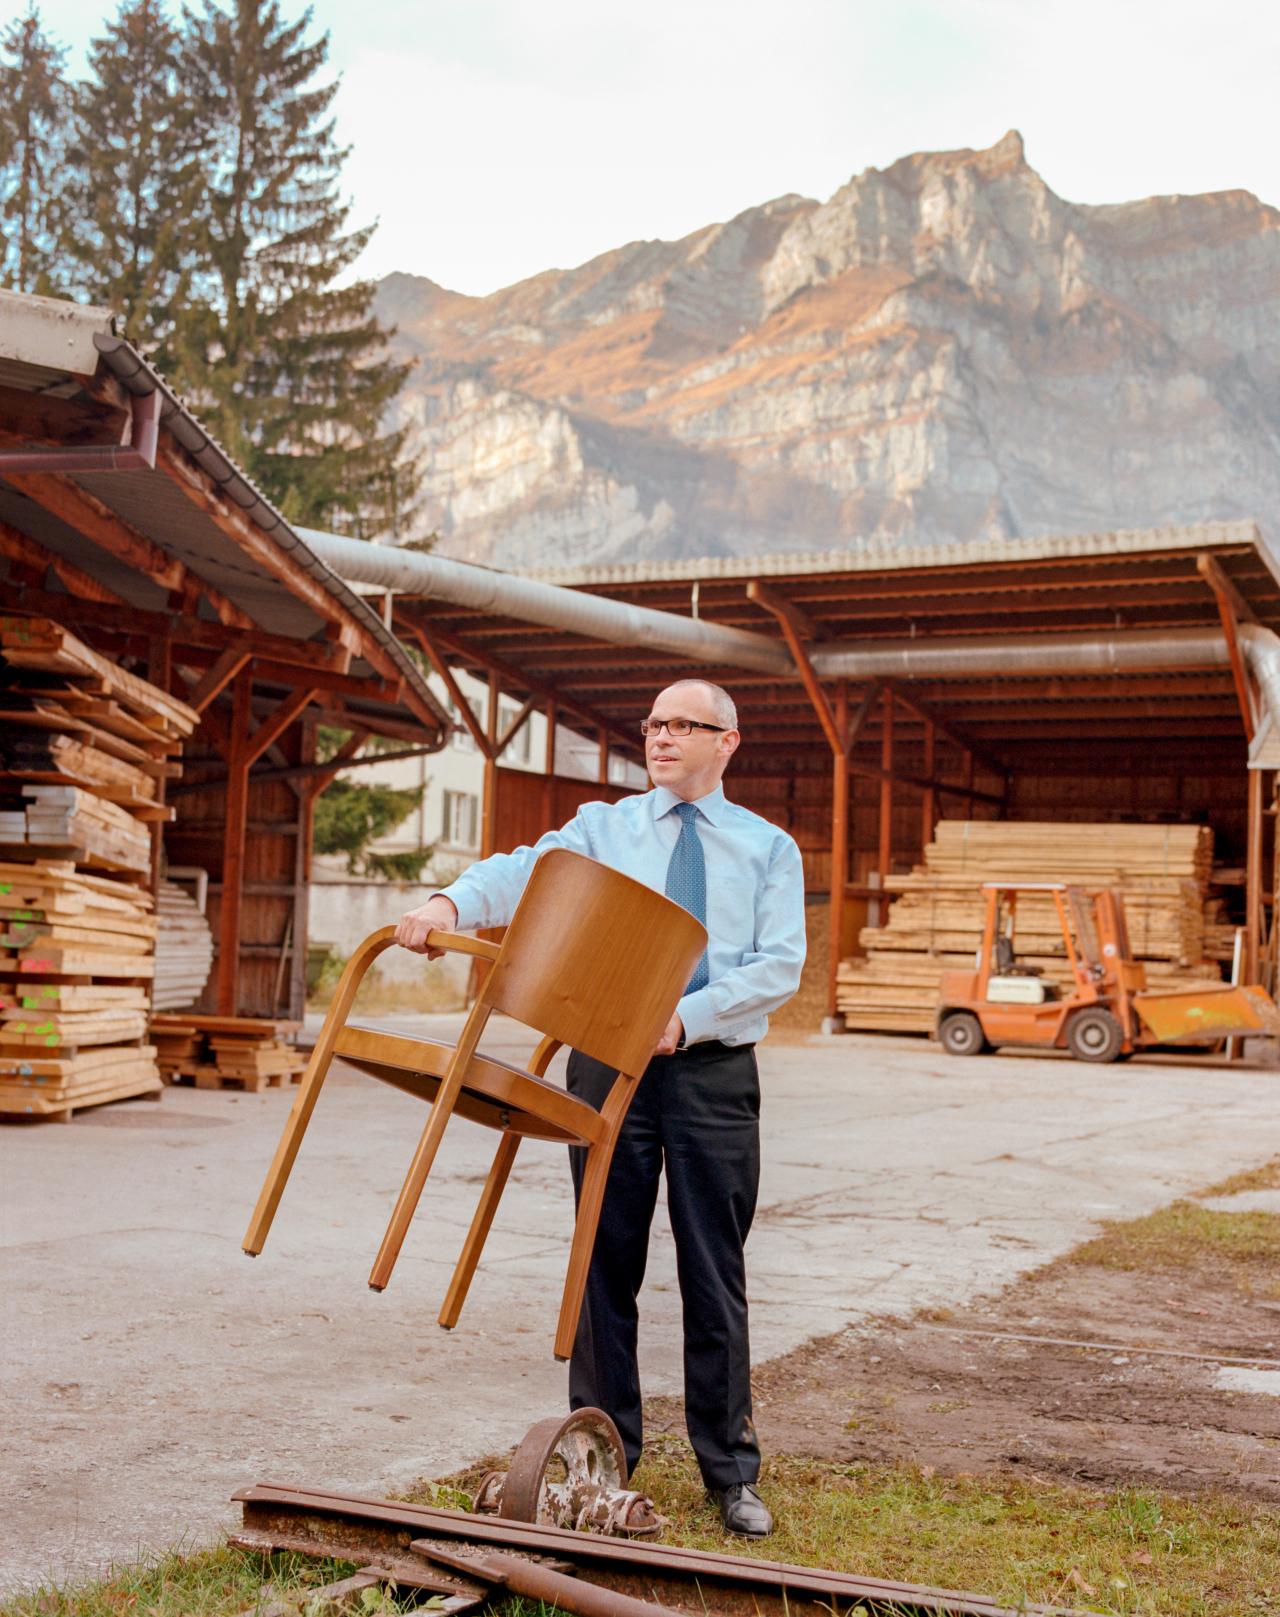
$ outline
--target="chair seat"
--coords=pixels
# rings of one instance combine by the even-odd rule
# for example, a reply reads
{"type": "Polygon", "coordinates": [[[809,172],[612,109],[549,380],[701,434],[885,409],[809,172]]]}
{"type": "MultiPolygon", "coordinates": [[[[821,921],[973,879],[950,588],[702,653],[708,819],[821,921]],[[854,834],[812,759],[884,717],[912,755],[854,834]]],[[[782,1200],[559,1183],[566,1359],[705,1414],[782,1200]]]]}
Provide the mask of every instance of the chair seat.
{"type": "MultiPolygon", "coordinates": [[[[557,1085],[530,1073],[523,1068],[477,1051],[467,1066],[454,1111],[476,1122],[515,1134],[576,1145],[591,1144],[603,1137],[604,1125],[598,1112],[557,1085]]],[[[338,1033],[333,1054],[363,1072],[422,1099],[433,1101],[455,1049],[454,1044],[348,1025],[338,1033]]]]}

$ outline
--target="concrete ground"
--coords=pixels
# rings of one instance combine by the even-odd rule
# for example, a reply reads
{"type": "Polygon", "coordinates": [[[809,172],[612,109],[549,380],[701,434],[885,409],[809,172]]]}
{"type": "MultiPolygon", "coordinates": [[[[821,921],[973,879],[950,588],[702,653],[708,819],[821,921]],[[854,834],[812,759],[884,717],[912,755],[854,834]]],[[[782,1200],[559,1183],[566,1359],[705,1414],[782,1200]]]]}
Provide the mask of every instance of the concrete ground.
{"type": "MultiPolygon", "coordinates": [[[[0,1257],[3,1303],[0,1587],[86,1575],[146,1548],[207,1541],[233,1518],[227,1497],[236,1486],[265,1479],[378,1492],[513,1443],[533,1420],[564,1406],[565,1373],[550,1353],[571,1212],[562,1150],[525,1146],[458,1331],[446,1336],[433,1322],[494,1138],[460,1120],[451,1129],[390,1288],[370,1293],[366,1275],[423,1114],[415,1101],[353,1074],[335,1073],[321,1100],[266,1252],[251,1263],[239,1243],[289,1104],[287,1094],[168,1090],[159,1103],[134,1102],[82,1113],[72,1124],[0,1128],[0,1257]]],[[[1141,1062],[1101,1068],[1012,1055],[952,1060],[922,1040],[851,1036],[761,1047],[766,1155],[760,1209],[749,1250],[754,1358],[759,1361],[868,1316],[969,1301],[1078,1243],[1104,1218],[1134,1216],[1280,1151],[1280,1074],[1272,1069],[1141,1062]]],[[[654,1392],[679,1391],[680,1344],[672,1246],[661,1215],[641,1314],[645,1385],[654,1392]]],[[[387,1024],[449,1034],[458,1018],[389,1018],[387,1024]]],[[[493,1040],[518,1058],[526,1046],[508,1026],[493,1040]]]]}

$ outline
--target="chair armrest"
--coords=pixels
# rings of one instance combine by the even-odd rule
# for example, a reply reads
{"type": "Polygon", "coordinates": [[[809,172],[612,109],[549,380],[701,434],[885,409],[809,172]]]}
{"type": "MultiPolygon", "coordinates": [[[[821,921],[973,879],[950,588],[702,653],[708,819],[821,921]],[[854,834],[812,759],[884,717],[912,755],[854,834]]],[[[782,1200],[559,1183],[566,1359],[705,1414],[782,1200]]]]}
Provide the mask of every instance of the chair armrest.
{"type": "Polygon", "coordinates": [[[446,932],[433,929],[429,934],[426,941],[429,948],[472,955],[490,961],[497,961],[500,946],[490,941],[452,932],[446,932]]]}
{"type": "Polygon", "coordinates": [[[562,1046],[563,1042],[549,1035],[542,1037],[531,1058],[526,1070],[535,1077],[542,1078],[551,1059],[562,1046]]]}

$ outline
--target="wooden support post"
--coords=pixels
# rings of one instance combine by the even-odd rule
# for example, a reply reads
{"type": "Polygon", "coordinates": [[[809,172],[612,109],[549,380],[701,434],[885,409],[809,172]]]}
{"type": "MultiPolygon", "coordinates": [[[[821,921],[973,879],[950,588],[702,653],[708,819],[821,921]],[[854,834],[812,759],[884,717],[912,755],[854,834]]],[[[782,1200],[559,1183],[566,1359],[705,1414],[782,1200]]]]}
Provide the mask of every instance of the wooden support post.
{"type": "Polygon", "coordinates": [[[598,754],[597,781],[601,784],[607,784],[609,777],[609,738],[607,730],[602,725],[598,730],[598,754]]]}
{"type": "Polygon", "coordinates": [[[217,983],[217,1013],[223,1016],[235,1016],[237,1007],[241,910],[243,893],[245,848],[248,813],[249,731],[252,687],[252,672],[245,668],[237,676],[233,692],[231,739],[226,796],[219,929],[219,949],[217,983]]]}
{"type": "Polygon", "coordinates": [[[486,722],[480,857],[487,858],[495,851],[498,784],[496,753],[500,685],[497,673],[491,672],[489,677],[486,722]]]}
{"type": "Polygon", "coordinates": [[[921,840],[922,854],[931,841],[936,820],[936,790],[933,784],[935,769],[936,726],[933,718],[925,719],[924,740],[924,775],[929,784],[924,788],[922,798],[922,817],[921,840]]]}
{"type": "Polygon", "coordinates": [[[555,774],[556,733],[558,721],[557,704],[553,698],[546,703],[546,735],[545,740],[543,773],[549,777],[555,774]]]}
{"type": "Polygon", "coordinates": [[[1261,982],[1261,952],[1263,932],[1263,770],[1249,769],[1248,774],[1246,871],[1246,928],[1243,979],[1248,985],[1261,982]]]}
{"type": "Polygon", "coordinates": [[[882,693],[882,717],[881,768],[883,772],[880,783],[878,864],[881,887],[886,887],[892,858],[893,763],[894,745],[894,691],[886,685],[882,693]]]}
{"type": "MultiPolygon", "coordinates": [[[[831,834],[831,849],[827,1007],[828,1027],[833,1031],[842,1029],[843,1021],[837,1006],[838,972],[843,945],[843,917],[849,873],[849,773],[847,752],[832,750],[833,788],[831,834]]],[[[841,735],[848,734],[848,699],[847,682],[842,681],[837,692],[835,719],[841,735]]]]}
{"type": "MultiPolygon", "coordinates": [[[[289,964],[287,1016],[300,1021],[305,1012],[307,952],[309,933],[309,901],[316,794],[305,788],[298,792],[296,807],[293,869],[292,956],[289,964]]],[[[304,718],[299,756],[299,763],[312,764],[315,760],[316,726],[304,718]]]]}

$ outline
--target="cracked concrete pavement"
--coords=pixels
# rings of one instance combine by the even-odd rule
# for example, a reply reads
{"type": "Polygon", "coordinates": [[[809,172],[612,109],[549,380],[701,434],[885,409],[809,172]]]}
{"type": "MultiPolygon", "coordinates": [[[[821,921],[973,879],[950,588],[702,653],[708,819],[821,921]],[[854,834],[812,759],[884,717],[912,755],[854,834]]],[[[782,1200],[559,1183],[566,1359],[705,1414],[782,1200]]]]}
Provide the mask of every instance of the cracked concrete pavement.
{"type": "MultiPolygon", "coordinates": [[[[325,1090],[265,1253],[250,1263],[239,1242],[289,1104],[286,1094],[168,1090],[160,1103],[135,1102],[83,1113],[71,1124],[0,1128],[0,1261],[3,1265],[4,1533],[0,1587],[89,1575],[145,1549],[207,1541],[233,1519],[227,1496],[248,1481],[276,1480],[375,1492],[450,1469],[518,1439],[533,1420],[564,1406],[565,1374],[550,1352],[571,1211],[563,1151],[526,1144],[457,1332],[446,1336],[433,1321],[492,1150],[492,1136],[459,1120],[451,1129],[389,1289],[369,1292],[366,1276],[423,1114],[411,1098],[337,1070],[325,1090]]],[[[869,1316],[972,1301],[1088,1237],[1103,1218],[1134,1216],[1280,1151],[1280,1074],[1271,1068],[1147,1060],[1100,1068],[1012,1054],[953,1060],[922,1040],[852,1036],[761,1046],[766,1167],[748,1259],[756,1362],[869,1316]]],[[[660,1210],[642,1308],[642,1363],[649,1392],[679,1391],[679,1305],[670,1235],[660,1210]]],[[[383,1024],[450,1037],[457,1017],[394,1017],[383,1024]]],[[[488,1043],[519,1060],[528,1036],[505,1024],[488,1043]]]]}

